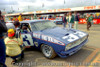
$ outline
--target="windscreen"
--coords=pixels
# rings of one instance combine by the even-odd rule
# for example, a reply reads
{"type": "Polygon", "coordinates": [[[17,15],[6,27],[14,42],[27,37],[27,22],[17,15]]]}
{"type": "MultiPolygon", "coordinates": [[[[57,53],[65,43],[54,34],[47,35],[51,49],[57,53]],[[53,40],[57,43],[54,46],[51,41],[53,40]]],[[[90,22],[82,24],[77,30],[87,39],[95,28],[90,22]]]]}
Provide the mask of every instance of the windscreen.
{"type": "Polygon", "coordinates": [[[48,29],[56,27],[56,24],[50,21],[43,21],[41,22],[35,22],[31,23],[32,31],[36,31],[48,29]]]}

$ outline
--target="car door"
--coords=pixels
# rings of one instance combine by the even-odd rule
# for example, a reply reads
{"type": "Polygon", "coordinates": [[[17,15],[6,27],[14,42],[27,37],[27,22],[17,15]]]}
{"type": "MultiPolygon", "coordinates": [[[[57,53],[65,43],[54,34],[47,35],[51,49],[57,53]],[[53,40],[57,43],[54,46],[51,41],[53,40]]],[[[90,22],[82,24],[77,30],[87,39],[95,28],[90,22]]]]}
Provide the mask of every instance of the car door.
{"type": "Polygon", "coordinates": [[[34,41],[32,37],[32,32],[30,28],[29,23],[21,23],[21,31],[24,24],[25,26],[26,24],[28,31],[29,32],[21,32],[21,36],[23,40],[23,45],[26,46],[34,46],[34,42],[33,44],[34,41]]]}

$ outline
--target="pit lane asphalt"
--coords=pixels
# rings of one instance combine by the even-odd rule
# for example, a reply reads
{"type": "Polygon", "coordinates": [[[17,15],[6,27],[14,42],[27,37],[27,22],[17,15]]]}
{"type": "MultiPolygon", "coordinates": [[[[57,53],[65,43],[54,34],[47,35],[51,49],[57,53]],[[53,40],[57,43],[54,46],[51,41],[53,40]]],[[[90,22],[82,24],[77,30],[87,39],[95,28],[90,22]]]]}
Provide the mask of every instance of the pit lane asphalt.
{"type": "MultiPolygon", "coordinates": [[[[92,25],[91,29],[89,30],[91,31],[87,31],[86,29],[86,25],[85,24],[83,25],[84,24],[79,24],[79,30],[84,31],[88,33],[89,33],[89,42],[83,47],[82,48],[82,49],[73,55],[69,57],[65,58],[61,58],[58,56],[53,59],[49,59],[45,58],[41,52],[35,49],[29,49],[25,50],[25,58],[21,61],[17,63],[15,64],[17,65],[11,65],[11,63],[12,59],[8,57],[6,59],[6,65],[9,67],[100,67],[100,25],[92,25]]],[[[57,25],[61,27],[63,26],[61,25],[57,25]]]]}

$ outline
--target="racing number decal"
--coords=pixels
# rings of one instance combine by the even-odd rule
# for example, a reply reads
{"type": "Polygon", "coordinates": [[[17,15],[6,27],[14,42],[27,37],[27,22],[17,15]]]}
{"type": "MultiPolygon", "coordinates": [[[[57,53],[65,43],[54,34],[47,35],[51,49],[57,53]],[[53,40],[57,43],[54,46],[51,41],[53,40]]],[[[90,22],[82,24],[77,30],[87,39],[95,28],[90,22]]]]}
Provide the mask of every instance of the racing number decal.
{"type": "Polygon", "coordinates": [[[73,34],[69,34],[68,36],[64,36],[63,39],[66,39],[67,37],[67,41],[71,42],[76,40],[80,37],[77,37],[77,36],[73,34]]]}
{"type": "Polygon", "coordinates": [[[33,42],[32,36],[29,34],[23,34],[21,35],[23,39],[23,44],[26,46],[33,46],[34,45],[33,42]]]}
{"type": "Polygon", "coordinates": [[[77,36],[83,37],[87,34],[80,32],[79,32],[74,33],[79,35],[77,36]]]}

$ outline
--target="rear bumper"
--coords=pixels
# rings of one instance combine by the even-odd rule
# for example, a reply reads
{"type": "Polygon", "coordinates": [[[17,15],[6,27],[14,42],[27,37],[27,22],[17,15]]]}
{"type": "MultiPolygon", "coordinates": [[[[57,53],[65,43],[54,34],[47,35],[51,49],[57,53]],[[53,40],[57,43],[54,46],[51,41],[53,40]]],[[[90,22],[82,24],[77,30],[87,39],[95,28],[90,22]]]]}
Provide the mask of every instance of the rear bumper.
{"type": "Polygon", "coordinates": [[[61,51],[58,55],[63,58],[65,58],[71,55],[72,55],[82,48],[82,46],[86,44],[88,41],[88,39],[87,39],[84,41],[79,45],[70,49],[66,51],[61,51]]]}

